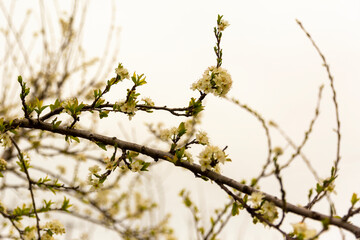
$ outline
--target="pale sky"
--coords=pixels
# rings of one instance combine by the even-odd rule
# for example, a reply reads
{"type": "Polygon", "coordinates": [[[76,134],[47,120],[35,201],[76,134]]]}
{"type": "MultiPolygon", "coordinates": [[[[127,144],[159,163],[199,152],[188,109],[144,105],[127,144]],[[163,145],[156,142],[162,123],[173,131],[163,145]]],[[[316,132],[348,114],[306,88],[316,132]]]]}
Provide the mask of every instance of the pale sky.
{"type": "MultiPolygon", "coordinates": [[[[148,84],[140,90],[142,95],[151,97],[157,105],[186,106],[191,97],[197,97],[198,93],[190,90],[191,84],[200,78],[206,68],[217,63],[213,48],[215,41],[213,30],[219,13],[231,24],[223,33],[223,67],[227,69],[233,78],[233,87],[227,96],[234,97],[254,108],[267,120],[275,120],[296,143],[300,143],[314,114],[319,86],[325,84],[320,110],[320,116],[304,152],[322,177],[328,176],[335,157],[336,135],[332,129],[336,127],[334,108],[327,74],[316,51],[294,20],[300,20],[323,52],[330,66],[338,96],[340,118],[342,125],[342,144],[340,170],[336,185],[337,195],[332,196],[341,216],[348,209],[352,192],[360,193],[358,172],[360,168],[360,44],[360,2],[356,0],[340,1],[329,0],[303,1],[276,0],[270,1],[200,0],[196,1],[135,0],[131,1],[116,1],[116,25],[121,26],[119,59],[130,72],[146,73],[148,84]]],[[[227,146],[232,162],[223,167],[223,173],[237,180],[248,179],[257,176],[266,159],[266,138],[259,122],[245,111],[228,102],[213,96],[207,96],[201,129],[208,132],[212,143],[221,147],[227,146]]],[[[189,239],[190,216],[177,195],[181,188],[188,187],[199,204],[204,207],[201,212],[207,219],[213,207],[219,207],[228,200],[226,195],[213,184],[196,179],[190,174],[169,164],[161,164],[156,170],[156,174],[162,185],[165,196],[164,212],[177,208],[173,215],[172,223],[180,239],[189,239]]],[[[84,40],[84,48],[91,55],[101,55],[106,32],[104,26],[109,25],[111,1],[89,1],[88,23],[84,40]]],[[[295,204],[305,204],[309,188],[317,184],[299,157],[292,166],[283,173],[289,201],[295,204]]],[[[225,229],[221,239],[261,240],[282,239],[274,230],[267,231],[259,224],[254,226],[245,213],[235,217],[225,229]]],[[[155,113],[155,116],[143,115],[134,118],[132,127],[147,122],[163,121],[167,127],[176,126],[181,120],[168,115],[155,113]]],[[[273,179],[261,182],[261,190],[279,196],[279,187],[273,179]]],[[[138,127],[134,138],[142,144],[148,136],[143,127],[138,127]]],[[[273,146],[287,147],[285,141],[273,130],[273,146]]],[[[334,230],[323,235],[320,239],[339,239],[338,231],[334,230]]],[[[315,209],[328,213],[328,209],[323,206],[315,209]]],[[[354,223],[360,224],[359,218],[355,218],[354,223]]],[[[355,239],[351,234],[345,239],[355,239]]],[[[297,222],[302,218],[294,218],[297,222]]],[[[292,153],[289,147],[288,154],[292,153]]]]}

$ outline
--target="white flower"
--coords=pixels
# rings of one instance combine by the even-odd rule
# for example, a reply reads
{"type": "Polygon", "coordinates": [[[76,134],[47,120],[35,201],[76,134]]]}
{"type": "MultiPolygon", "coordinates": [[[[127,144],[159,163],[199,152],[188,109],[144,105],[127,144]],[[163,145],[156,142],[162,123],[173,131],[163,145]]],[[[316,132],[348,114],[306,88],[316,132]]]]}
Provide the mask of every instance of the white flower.
{"type": "Polygon", "coordinates": [[[162,129],[160,132],[160,138],[165,141],[172,137],[173,136],[178,134],[178,129],[175,127],[170,128],[172,129],[162,129]]]}
{"type": "Polygon", "coordinates": [[[299,223],[292,224],[294,230],[294,234],[300,237],[301,236],[302,236],[304,240],[310,239],[316,236],[317,233],[315,229],[308,229],[307,224],[303,222],[299,222],[299,223]]]}
{"type": "Polygon", "coordinates": [[[224,20],[221,20],[220,24],[218,26],[218,30],[220,31],[224,31],[230,24],[229,25],[228,21],[224,20]]]}
{"type": "Polygon", "coordinates": [[[12,143],[10,137],[9,138],[8,134],[4,133],[5,134],[0,133],[0,142],[1,144],[4,148],[11,147],[12,143]]]}
{"type": "Polygon", "coordinates": [[[89,171],[93,174],[97,174],[100,170],[101,171],[100,167],[97,165],[93,165],[95,166],[89,167],[89,171]]]}
{"type": "Polygon", "coordinates": [[[63,225],[60,221],[56,220],[52,220],[52,221],[46,223],[43,227],[44,228],[50,229],[54,234],[63,234],[65,233],[65,229],[63,225]]]}
{"type": "Polygon", "coordinates": [[[187,161],[192,164],[194,160],[193,161],[192,154],[189,152],[185,151],[184,153],[184,157],[186,160],[187,161]]]}
{"type": "Polygon", "coordinates": [[[211,66],[206,70],[205,71],[202,77],[197,82],[193,83],[191,89],[193,90],[197,90],[202,91],[207,94],[212,93],[216,96],[224,97],[228,92],[230,89],[232,85],[232,80],[230,74],[224,69],[220,67],[211,66]]]}
{"type": "Polygon", "coordinates": [[[261,208],[261,213],[265,219],[269,221],[269,222],[273,222],[278,216],[277,208],[276,208],[275,204],[271,202],[265,201],[261,208]]]}
{"type": "Polygon", "coordinates": [[[92,178],[92,177],[90,174],[88,178],[88,183],[91,185],[91,189],[89,190],[94,191],[102,187],[103,185],[98,178],[92,178]]]}
{"type": "Polygon", "coordinates": [[[138,109],[136,107],[136,102],[134,101],[129,101],[125,103],[125,101],[120,101],[122,102],[116,102],[115,105],[120,106],[120,111],[121,111],[127,114],[129,118],[130,121],[135,114],[135,113],[138,109]]]}
{"type": "Polygon", "coordinates": [[[150,106],[154,106],[154,103],[150,98],[146,97],[147,98],[142,98],[142,99],[145,103],[145,104],[150,106]]]}
{"type": "Polygon", "coordinates": [[[171,133],[169,129],[162,129],[160,132],[160,138],[165,141],[169,139],[171,137],[171,133]]]}
{"type": "Polygon", "coordinates": [[[30,230],[26,231],[25,234],[22,235],[23,239],[26,240],[35,240],[36,238],[36,229],[35,227],[31,227],[30,230]]]}
{"type": "Polygon", "coordinates": [[[207,169],[211,169],[211,161],[208,159],[203,159],[199,160],[199,162],[201,166],[201,171],[205,171],[207,169]]]}
{"type": "MultiPolygon", "coordinates": [[[[41,236],[41,240],[55,240],[55,238],[50,235],[50,234],[46,232],[47,233],[42,234],[41,236]]],[[[35,240],[35,238],[33,239],[35,240]]]]}
{"type": "Polygon", "coordinates": [[[206,146],[206,148],[201,152],[200,153],[198,157],[199,157],[199,162],[201,166],[201,170],[204,171],[206,170],[204,169],[211,169],[211,168],[216,166],[216,164],[220,162],[220,163],[224,164],[227,159],[225,153],[219,147],[215,146],[206,146]]]}
{"type": "Polygon", "coordinates": [[[262,200],[264,197],[263,193],[259,192],[255,192],[255,190],[251,195],[251,199],[250,199],[254,205],[252,206],[256,208],[259,207],[262,201],[262,200]]]}
{"type": "Polygon", "coordinates": [[[136,172],[142,171],[141,170],[141,169],[143,166],[140,161],[135,161],[131,163],[131,171],[136,172]]]}
{"type": "Polygon", "coordinates": [[[0,171],[5,171],[6,170],[7,164],[6,160],[2,158],[0,158],[0,171]]]}
{"type": "Polygon", "coordinates": [[[205,145],[209,144],[209,140],[206,132],[200,131],[196,134],[196,139],[200,144],[205,145]]]}
{"type": "Polygon", "coordinates": [[[119,77],[120,75],[121,80],[125,79],[129,79],[130,77],[128,70],[126,68],[125,69],[121,63],[119,63],[117,69],[116,67],[115,72],[119,77]]]}

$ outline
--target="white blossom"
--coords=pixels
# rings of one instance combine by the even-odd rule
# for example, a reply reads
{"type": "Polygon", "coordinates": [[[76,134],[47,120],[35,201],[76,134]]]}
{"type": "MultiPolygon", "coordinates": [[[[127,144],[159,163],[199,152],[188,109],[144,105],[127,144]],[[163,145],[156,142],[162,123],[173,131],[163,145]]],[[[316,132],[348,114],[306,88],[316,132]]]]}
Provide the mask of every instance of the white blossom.
{"type": "Polygon", "coordinates": [[[213,66],[206,69],[202,77],[197,82],[193,83],[191,89],[194,90],[198,90],[203,92],[207,94],[210,93],[214,94],[216,96],[224,97],[228,92],[230,89],[232,85],[232,80],[230,75],[226,70],[221,67],[217,67],[213,66]]]}
{"type": "Polygon", "coordinates": [[[205,145],[209,144],[209,140],[206,132],[202,131],[199,131],[196,135],[196,140],[201,144],[205,145]]]}
{"type": "Polygon", "coordinates": [[[255,191],[251,194],[251,198],[250,199],[254,205],[252,206],[255,208],[259,207],[261,203],[264,196],[263,193],[259,192],[255,192],[255,191]]]}
{"type": "Polygon", "coordinates": [[[218,24],[218,29],[219,31],[223,31],[230,25],[228,21],[224,20],[221,20],[220,24],[218,24]]]}
{"type": "Polygon", "coordinates": [[[131,165],[131,171],[136,172],[142,171],[141,170],[141,169],[143,166],[140,161],[137,160],[137,161],[132,162],[131,165]]]}
{"type": "Polygon", "coordinates": [[[316,236],[317,233],[315,229],[309,229],[306,224],[307,223],[301,222],[293,224],[292,225],[294,230],[294,234],[298,236],[302,236],[304,240],[310,239],[316,236]]]}
{"type": "Polygon", "coordinates": [[[125,79],[129,79],[130,77],[128,70],[125,68],[123,66],[120,62],[118,66],[115,70],[115,72],[119,77],[120,75],[121,80],[125,79]]]}

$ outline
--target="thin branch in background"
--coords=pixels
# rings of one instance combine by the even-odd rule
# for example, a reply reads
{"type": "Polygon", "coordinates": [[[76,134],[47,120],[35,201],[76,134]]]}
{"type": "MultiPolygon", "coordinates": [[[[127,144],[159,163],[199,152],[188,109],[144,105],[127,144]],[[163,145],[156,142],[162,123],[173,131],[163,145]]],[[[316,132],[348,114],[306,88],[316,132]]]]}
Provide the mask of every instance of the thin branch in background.
{"type": "Polygon", "coordinates": [[[335,131],[337,135],[337,143],[336,158],[334,164],[335,171],[334,172],[334,176],[336,176],[338,171],[338,165],[340,161],[340,148],[341,138],[340,125],[341,127],[337,98],[337,94],[334,85],[334,81],[333,77],[330,72],[330,67],[327,62],[325,57],[309,33],[305,29],[300,21],[296,19],[296,21],[300,27],[304,32],[313,45],[320,56],[323,62],[323,65],[326,69],[330,83],[331,88],[333,95],[333,101],[335,110],[336,120],[337,127],[336,127],[335,131]]]}
{"type": "Polygon", "coordinates": [[[26,163],[25,162],[23,154],[19,147],[13,138],[10,136],[11,141],[15,147],[18,152],[19,156],[19,159],[27,179],[31,196],[32,203],[36,220],[36,226],[39,240],[41,239],[40,230],[40,223],[39,225],[40,219],[37,212],[36,204],[33,190],[32,183],[28,170],[28,167],[26,163]]]}
{"type": "MultiPolygon", "coordinates": [[[[285,139],[296,151],[292,154],[290,158],[285,164],[281,165],[280,170],[281,170],[289,166],[296,157],[300,155],[303,148],[309,139],[309,137],[313,129],[315,123],[318,118],[319,114],[320,104],[322,97],[323,86],[322,84],[319,88],[319,90],[318,97],[314,116],[310,122],[308,129],[305,133],[304,136],[303,140],[299,146],[296,146],[296,145],[285,133],[277,124],[272,121],[268,124],[278,130],[285,139]]],[[[305,157],[303,159],[306,164],[308,168],[313,174],[317,181],[319,178],[315,170],[311,165],[310,161],[305,157]]],[[[274,171],[270,172],[267,176],[271,175],[274,171]]]]}
{"type": "Polygon", "coordinates": [[[262,170],[258,177],[256,179],[256,183],[258,183],[261,178],[265,175],[265,172],[267,168],[270,164],[271,162],[272,146],[271,141],[271,137],[269,131],[269,129],[265,120],[258,112],[252,109],[252,108],[245,104],[241,104],[238,99],[233,98],[229,99],[230,98],[225,98],[230,101],[247,111],[254,116],[260,121],[262,126],[265,131],[265,133],[267,140],[268,154],[266,162],[263,166],[262,170]]]}

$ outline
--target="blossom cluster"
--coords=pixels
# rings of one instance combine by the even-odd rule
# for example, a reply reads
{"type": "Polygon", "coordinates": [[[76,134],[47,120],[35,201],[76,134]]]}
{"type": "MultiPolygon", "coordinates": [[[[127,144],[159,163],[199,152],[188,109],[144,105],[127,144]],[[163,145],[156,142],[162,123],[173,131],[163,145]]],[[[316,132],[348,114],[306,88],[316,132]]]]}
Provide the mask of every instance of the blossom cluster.
{"type": "Polygon", "coordinates": [[[262,214],[262,217],[268,221],[272,223],[278,216],[278,212],[276,207],[274,203],[273,202],[265,201],[261,207],[260,214],[262,214]]]}
{"type": "Polygon", "coordinates": [[[56,239],[52,236],[55,234],[59,234],[61,235],[65,233],[65,229],[63,225],[60,221],[56,220],[52,220],[54,221],[48,222],[43,226],[43,229],[47,229],[47,231],[41,236],[41,240],[52,240],[56,239]]]}
{"type": "Polygon", "coordinates": [[[120,111],[121,111],[127,114],[129,118],[130,121],[135,114],[135,113],[138,109],[136,107],[136,101],[130,101],[124,102],[126,101],[120,101],[122,102],[117,102],[116,101],[115,106],[119,106],[120,111]]]}
{"type": "Polygon", "coordinates": [[[161,129],[160,132],[160,137],[162,140],[167,141],[167,140],[172,138],[178,134],[178,129],[177,127],[173,127],[169,129],[161,129]]]}
{"type": "Polygon", "coordinates": [[[119,63],[117,69],[116,67],[115,72],[120,78],[120,80],[126,79],[130,79],[130,76],[128,70],[126,68],[125,69],[121,63],[119,63]]]}
{"type": "Polygon", "coordinates": [[[103,184],[101,183],[99,178],[97,177],[96,176],[101,170],[99,166],[97,165],[93,165],[95,166],[89,167],[90,174],[89,172],[88,179],[88,184],[91,185],[91,190],[96,190],[102,187],[103,184]],[[95,174],[95,178],[93,178],[93,177],[95,174]]]}
{"type": "Polygon", "coordinates": [[[199,162],[201,166],[201,170],[204,171],[207,169],[212,170],[216,170],[214,171],[219,172],[219,167],[218,163],[223,163],[224,165],[225,161],[229,161],[231,160],[226,158],[227,156],[224,151],[219,148],[220,147],[209,145],[211,146],[206,146],[204,150],[199,154],[199,162]]]}
{"type": "Polygon", "coordinates": [[[46,223],[43,228],[45,228],[49,229],[55,234],[63,234],[65,233],[65,229],[63,225],[60,221],[56,220],[52,220],[52,221],[46,223]]]}
{"type": "Polygon", "coordinates": [[[11,145],[11,141],[9,136],[6,133],[2,134],[4,133],[0,133],[0,142],[2,146],[6,148],[6,147],[10,147],[11,145]]]}
{"type": "Polygon", "coordinates": [[[262,218],[272,223],[278,216],[278,212],[276,207],[274,203],[264,200],[264,196],[263,193],[259,192],[253,192],[250,199],[252,203],[252,207],[255,208],[259,208],[258,213],[261,214],[262,218]]]}
{"type": "Polygon", "coordinates": [[[252,206],[253,208],[257,208],[260,207],[260,206],[262,202],[264,197],[263,193],[259,192],[255,192],[255,191],[251,194],[251,198],[250,199],[253,204],[252,206]]]}
{"type": "Polygon", "coordinates": [[[145,105],[152,106],[154,106],[154,102],[152,101],[153,100],[148,97],[142,98],[143,102],[144,100],[145,105]]]}
{"type": "Polygon", "coordinates": [[[316,235],[317,233],[315,229],[309,229],[306,224],[307,223],[301,222],[293,224],[292,225],[294,230],[293,233],[298,237],[305,240],[309,239],[313,239],[316,235]]]}
{"type": "Polygon", "coordinates": [[[205,70],[205,71],[202,77],[196,82],[192,84],[191,89],[194,90],[198,90],[203,92],[207,94],[210,93],[214,94],[216,96],[224,97],[229,91],[232,85],[232,79],[229,73],[225,69],[221,67],[212,66],[205,70]]]}
{"type": "Polygon", "coordinates": [[[7,163],[5,159],[1,158],[0,159],[0,172],[3,171],[5,171],[7,166],[7,163]]]}
{"type": "Polygon", "coordinates": [[[132,162],[131,165],[131,171],[134,172],[140,172],[143,166],[142,162],[140,160],[136,160],[132,162]]]}
{"type": "Polygon", "coordinates": [[[220,23],[218,23],[218,31],[221,31],[219,32],[223,31],[230,25],[228,21],[221,19],[220,23]]]}
{"type": "Polygon", "coordinates": [[[202,131],[199,131],[196,135],[196,139],[200,144],[204,145],[208,145],[209,143],[209,139],[206,132],[202,131]]]}
{"type": "Polygon", "coordinates": [[[22,236],[23,239],[26,240],[33,240],[37,239],[36,236],[36,227],[33,227],[26,229],[25,233],[22,236]]]}

